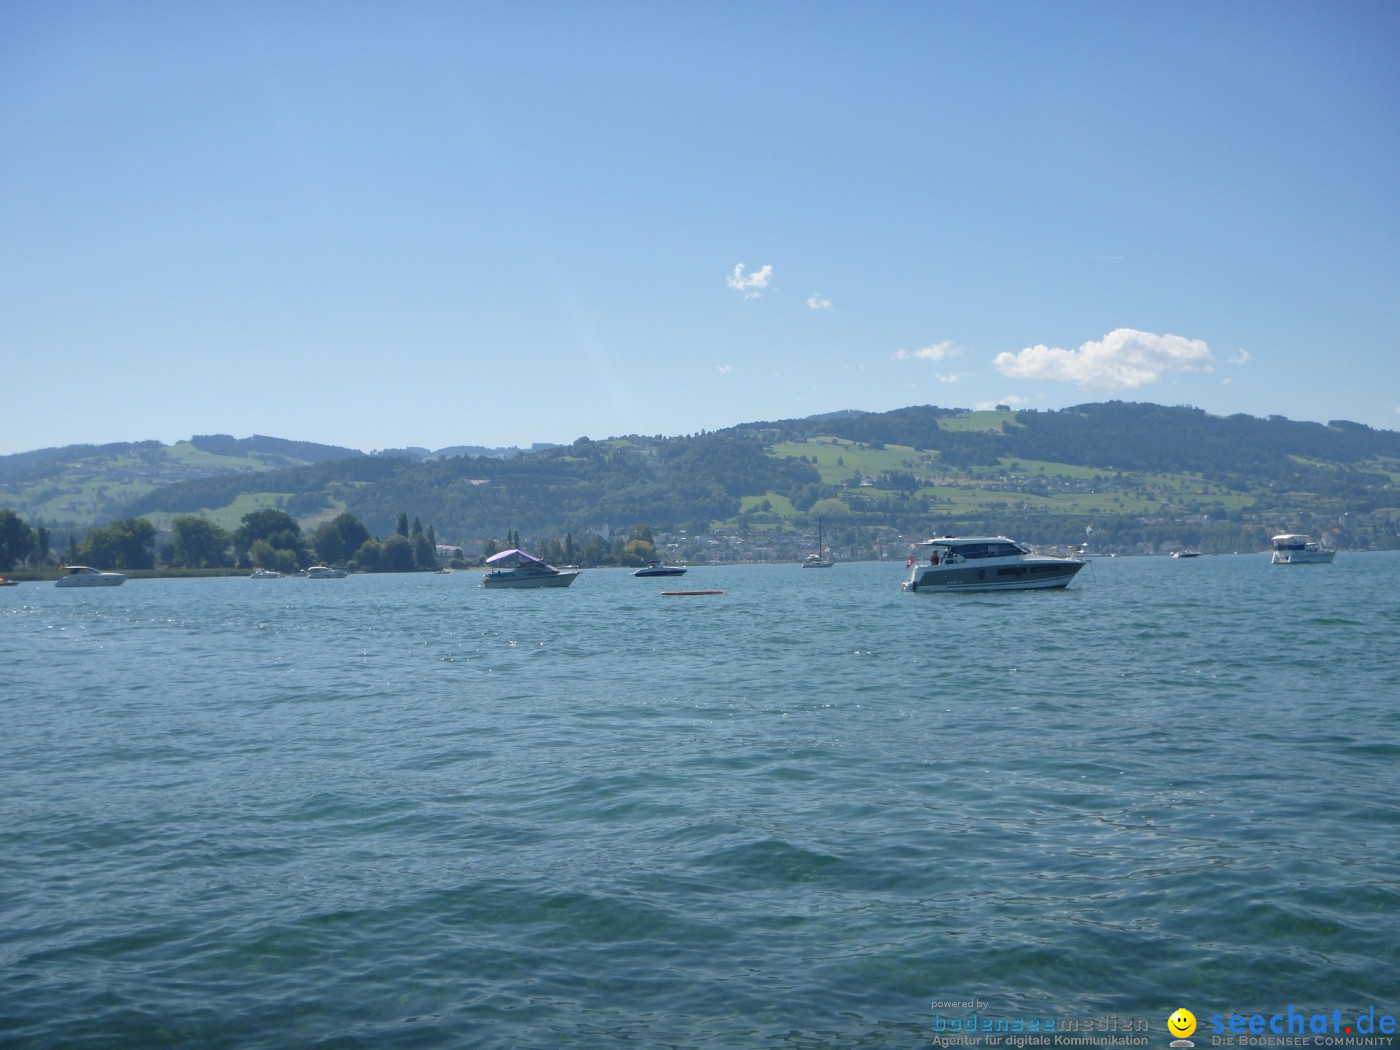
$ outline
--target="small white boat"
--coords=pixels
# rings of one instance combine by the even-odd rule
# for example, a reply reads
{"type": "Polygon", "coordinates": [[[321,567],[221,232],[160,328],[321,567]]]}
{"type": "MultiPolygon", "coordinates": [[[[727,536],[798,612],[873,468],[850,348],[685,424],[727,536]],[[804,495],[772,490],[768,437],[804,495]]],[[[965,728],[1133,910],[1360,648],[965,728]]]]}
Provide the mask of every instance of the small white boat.
{"type": "Polygon", "coordinates": [[[1078,558],[1036,554],[1005,537],[954,537],[949,536],[916,543],[906,565],[912,571],[902,587],[908,591],[949,593],[1064,588],[1086,562],[1078,558]]]}
{"type": "Polygon", "coordinates": [[[683,567],[673,566],[665,566],[659,560],[651,562],[648,566],[638,569],[631,574],[635,577],[662,577],[681,576],[685,574],[687,569],[683,567]]]}
{"type": "Polygon", "coordinates": [[[320,565],[311,567],[306,570],[306,578],[311,579],[332,579],[343,578],[349,575],[348,570],[336,568],[320,565]]]}
{"type": "Polygon", "coordinates": [[[58,579],[55,584],[56,587],[81,587],[120,586],[128,579],[123,573],[107,572],[85,566],[71,565],[62,567],[66,574],[58,579]]]}
{"type": "Polygon", "coordinates": [[[258,568],[247,578],[258,580],[283,578],[284,574],[275,570],[264,568],[258,568]]]}
{"type": "Polygon", "coordinates": [[[1335,549],[1325,549],[1304,534],[1279,534],[1271,539],[1272,552],[1271,564],[1320,564],[1331,563],[1337,553],[1335,549]]]}
{"type": "Polygon", "coordinates": [[[486,559],[486,564],[498,567],[482,576],[481,587],[501,589],[567,588],[579,574],[577,570],[566,571],[560,570],[519,549],[512,549],[498,553],[486,559]]]}
{"type": "Polygon", "coordinates": [[[1185,559],[1196,558],[1200,556],[1200,552],[1192,550],[1183,550],[1174,551],[1171,557],[1176,558],[1185,559]]]}
{"type": "Polygon", "coordinates": [[[817,551],[806,556],[801,564],[803,568],[830,568],[834,566],[834,557],[824,543],[824,536],[821,519],[818,518],[818,540],[817,551]]]}

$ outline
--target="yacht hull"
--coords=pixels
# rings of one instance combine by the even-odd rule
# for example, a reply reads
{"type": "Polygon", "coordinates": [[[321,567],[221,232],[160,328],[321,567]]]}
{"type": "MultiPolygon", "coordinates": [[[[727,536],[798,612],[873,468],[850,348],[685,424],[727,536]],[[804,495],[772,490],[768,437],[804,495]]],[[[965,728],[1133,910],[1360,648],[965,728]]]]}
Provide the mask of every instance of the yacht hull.
{"type": "Polygon", "coordinates": [[[1333,562],[1336,552],[1331,550],[1309,551],[1275,551],[1272,556],[1271,563],[1276,565],[1299,564],[1329,564],[1333,562]]]}
{"type": "Polygon", "coordinates": [[[74,587],[110,587],[122,585],[126,579],[125,575],[113,573],[101,573],[103,574],[80,575],[62,577],[55,581],[55,586],[63,588],[74,587]]]}
{"type": "Polygon", "coordinates": [[[1085,563],[1078,559],[1029,560],[1010,564],[969,565],[965,563],[953,565],[925,565],[916,567],[904,585],[904,589],[920,593],[982,592],[1065,588],[1085,563]]]}
{"type": "Polygon", "coordinates": [[[511,572],[489,573],[482,578],[481,587],[489,589],[526,589],[549,588],[568,588],[579,574],[573,570],[545,575],[517,575],[511,572]]]}

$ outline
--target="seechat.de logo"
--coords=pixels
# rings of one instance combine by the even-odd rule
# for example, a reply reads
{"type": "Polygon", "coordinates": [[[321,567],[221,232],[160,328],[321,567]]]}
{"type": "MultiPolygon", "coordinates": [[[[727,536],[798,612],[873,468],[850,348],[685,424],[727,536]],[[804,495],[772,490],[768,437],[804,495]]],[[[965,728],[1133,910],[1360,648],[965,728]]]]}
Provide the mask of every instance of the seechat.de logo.
{"type": "Polygon", "coordinates": [[[1174,1038],[1170,1045],[1177,1048],[1194,1048],[1194,1043],[1190,1041],[1189,1036],[1193,1034],[1196,1028],[1196,1019],[1190,1011],[1183,1007],[1178,1009],[1170,1015],[1167,1021],[1167,1026],[1170,1033],[1174,1038]]]}

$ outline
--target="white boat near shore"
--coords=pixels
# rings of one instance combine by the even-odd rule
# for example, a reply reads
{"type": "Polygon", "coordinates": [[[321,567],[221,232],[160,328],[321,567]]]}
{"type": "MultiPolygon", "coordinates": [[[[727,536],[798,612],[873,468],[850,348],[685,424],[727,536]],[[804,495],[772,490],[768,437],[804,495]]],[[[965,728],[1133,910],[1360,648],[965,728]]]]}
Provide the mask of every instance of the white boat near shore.
{"type": "Polygon", "coordinates": [[[1078,558],[1036,554],[1005,537],[954,537],[948,536],[915,543],[907,565],[911,572],[903,587],[909,592],[975,592],[1064,588],[1086,563],[1078,558]]]}
{"type": "Polygon", "coordinates": [[[83,587],[120,586],[128,579],[123,573],[106,572],[87,566],[71,565],[62,567],[66,574],[55,582],[56,587],[83,587]]]}
{"type": "Polygon", "coordinates": [[[801,564],[803,568],[831,568],[835,565],[834,557],[829,548],[825,547],[822,520],[818,518],[818,539],[817,550],[807,555],[801,564]]]}
{"type": "Polygon", "coordinates": [[[654,560],[644,567],[636,570],[631,574],[635,577],[661,577],[682,576],[688,571],[685,567],[664,565],[660,560],[654,560]]]}
{"type": "Polygon", "coordinates": [[[1323,548],[1304,534],[1279,534],[1271,539],[1272,552],[1271,564],[1322,564],[1331,563],[1337,554],[1336,550],[1323,548]]]}
{"type": "Polygon", "coordinates": [[[494,554],[486,560],[486,564],[498,567],[483,576],[481,582],[483,588],[500,589],[567,588],[579,574],[577,570],[560,570],[519,549],[512,549],[494,554]]]}

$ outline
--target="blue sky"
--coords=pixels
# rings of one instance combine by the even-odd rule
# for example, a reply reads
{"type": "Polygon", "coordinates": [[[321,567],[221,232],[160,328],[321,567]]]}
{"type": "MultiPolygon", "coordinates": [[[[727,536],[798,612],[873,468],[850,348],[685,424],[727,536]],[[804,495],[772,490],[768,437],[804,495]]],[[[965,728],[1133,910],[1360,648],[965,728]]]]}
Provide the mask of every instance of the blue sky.
{"type": "Polygon", "coordinates": [[[5,372],[0,454],[69,443],[260,433],[362,447],[526,444],[637,432],[673,434],[846,408],[1007,403],[1048,409],[1107,397],[1400,427],[1400,4],[1254,4],[85,4],[0,2],[0,364],[5,372]]]}

